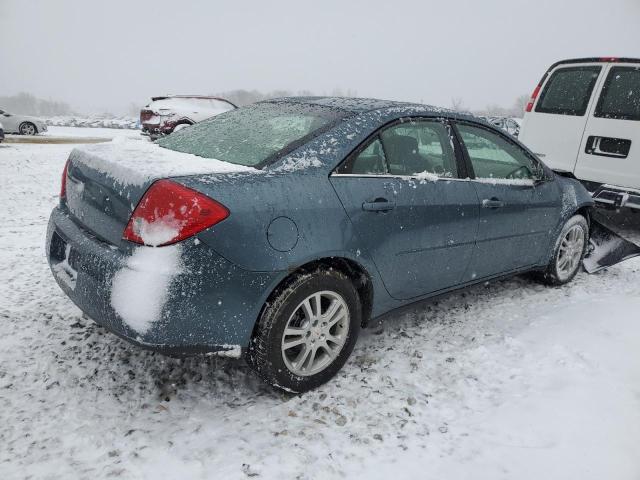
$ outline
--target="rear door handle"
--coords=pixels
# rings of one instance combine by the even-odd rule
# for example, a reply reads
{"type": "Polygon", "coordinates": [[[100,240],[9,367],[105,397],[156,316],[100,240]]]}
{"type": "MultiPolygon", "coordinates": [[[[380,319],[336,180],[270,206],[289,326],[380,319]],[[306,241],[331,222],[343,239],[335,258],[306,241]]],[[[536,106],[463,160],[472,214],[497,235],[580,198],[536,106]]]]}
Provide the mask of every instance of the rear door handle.
{"type": "Polygon", "coordinates": [[[376,198],[375,200],[368,202],[364,202],[362,205],[362,210],[367,211],[378,212],[389,211],[395,208],[395,202],[391,202],[384,198],[376,198]]]}
{"type": "Polygon", "coordinates": [[[484,199],[482,202],[482,207],[485,208],[495,209],[504,207],[505,203],[494,197],[495,198],[488,199],[484,199]]]}

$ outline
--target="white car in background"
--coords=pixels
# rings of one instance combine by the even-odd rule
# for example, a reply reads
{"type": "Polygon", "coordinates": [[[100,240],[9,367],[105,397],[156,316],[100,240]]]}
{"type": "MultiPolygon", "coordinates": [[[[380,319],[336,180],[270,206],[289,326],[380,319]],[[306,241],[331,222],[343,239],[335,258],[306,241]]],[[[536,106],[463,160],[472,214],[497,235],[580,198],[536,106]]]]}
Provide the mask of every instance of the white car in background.
{"type": "Polygon", "coordinates": [[[47,126],[44,120],[35,117],[13,114],[0,109],[0,119],[4,127],[4,133],[12,133],[26,135],[33,135],[47,131],[47,126]]]}
{"type": "Polygon", "coordinates": [[[152,102],[142,109],[140,115],[140,121],[143,135],[149,135],[152,139],[168,134],[230,110],[238,107],[229,101],[219,97],[205,96],[171,95],[172,96],[152,97],[152,102]]]}
{"type": "Polygon", "coordinates": [[[564,60],[556,63],[549,68],[535,89],[526,109],[519,139],[555,170],[576,177],[586,186],[598,203],[616,208],[627,207],[640,210],[640,59],[607,57],[564,60]]]}

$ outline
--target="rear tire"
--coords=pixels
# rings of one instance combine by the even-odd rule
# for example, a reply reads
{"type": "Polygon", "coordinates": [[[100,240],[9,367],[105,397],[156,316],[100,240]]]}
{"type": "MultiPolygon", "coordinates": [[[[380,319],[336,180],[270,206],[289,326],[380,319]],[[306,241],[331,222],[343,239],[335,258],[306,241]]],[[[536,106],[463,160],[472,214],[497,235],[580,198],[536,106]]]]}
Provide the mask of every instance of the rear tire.
{"type": "Polygon", "coordinates": [[[25,135],[34,135],[38,133],[37,128],[34,123],[28,122],[24,122],[19,126],[19,130],[20,134],[25,135]]]}
{"type": "Polygon", "coordinates": [[[582,262],[588,246],[589,232],[589,228],[588,223],[585,217],[577,214],[570,218],[563,227],[559,236],[554,245],[554,251],[550,262],[545,271],[541,272],[537,277],[544,284],[557,286],[571,282],[582,266],[582,262]]]}
{"type": "Polygon", "coordinates": [[[353,350],[359,333],[362,313],[360,300],[356,289],[350,279],[342,272],[331,269],[322,268],[295,276],[275,293],[265,306],[256,327],[245,356],[247,362],[263,380],[277,388],[291,392],[300,393],[318,387],[332,378],[341,369],[353,350]]]}

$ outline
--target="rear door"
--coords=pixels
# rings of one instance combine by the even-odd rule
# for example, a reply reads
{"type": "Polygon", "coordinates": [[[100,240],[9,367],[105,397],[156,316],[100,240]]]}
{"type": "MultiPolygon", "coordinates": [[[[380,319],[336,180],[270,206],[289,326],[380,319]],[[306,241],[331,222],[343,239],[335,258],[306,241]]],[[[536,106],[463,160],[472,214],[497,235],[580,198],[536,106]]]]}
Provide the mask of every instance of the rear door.
{"type": "Polygon", "coordinates": [[[472,183],[476,190],[480,204],[480,221],[476,245],[471,263],[464,280],[469,281],[512,271],[538,264],[549,246],[549,233],[556,225],[560,204],[558,189],[553,181],[537,182],[543,176],[540,164],[522,148],[507,136],[492,129],[471,123],[459,123],[456,127],[466,151],[472,183]]]}
{"type": "Polygon", "coordinates": [[[593,64],[561,64],[548,74],[533,109],[525,115],[518,139],[522,142],[553,168],[573,172],[578,152],[586,124],[587,113],[596,87],[603,76],[603,65],[593,64]]]}
{"type": "Polygon", "coordinates": [[[443,120],[410,119],[387,127],[346,160],[331,176],[331,181],[340,198],[361,242],[373,259],[391,296],[400,299],[412,298],[454,286],[460,282],[471,258],[478,226],[479,207],[475,190],[469,181],[461,179],[460,152],[456,152],[449,125],[443,120]]]}
{"type": "Polygon", "coordinates": [[[640,189],[640,64],[609,64],[606,69],[606,75],[599,92],[598,99],[590,113],[579,151],[575,174],[579,179],[631,188],[640,189]]]}

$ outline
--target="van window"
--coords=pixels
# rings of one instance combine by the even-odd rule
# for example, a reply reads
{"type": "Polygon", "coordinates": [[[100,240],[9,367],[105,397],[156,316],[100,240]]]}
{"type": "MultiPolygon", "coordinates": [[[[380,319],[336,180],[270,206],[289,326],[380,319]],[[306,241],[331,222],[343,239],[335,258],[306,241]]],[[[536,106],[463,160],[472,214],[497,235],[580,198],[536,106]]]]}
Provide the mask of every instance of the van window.
{"type": "Polygon", "coordinates": [[[640,120],[640,67],[612,67],[608,75],[602,90],[596,109],[594,116],[607,118],[629,120],[640,120]]]}
{"type": "Polygon", "coordinates": [[[597,79],[601,70],[600,66],[586,66],[582,67],[571,67],[558,69],[551,75],[544,88],[535,109],[536,112],[566,115],[583,116],[586,112],[591,94],[597,79]]]}

